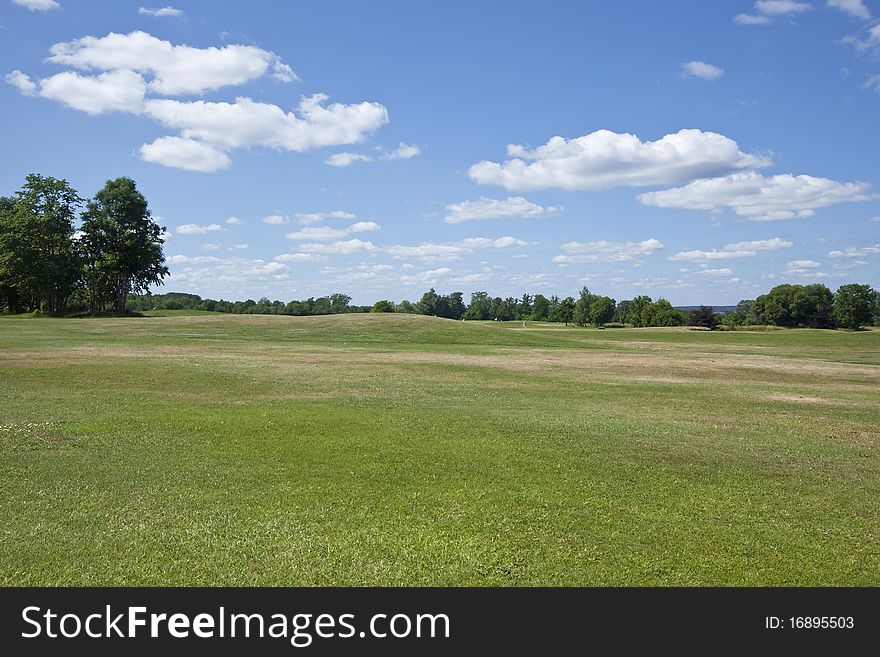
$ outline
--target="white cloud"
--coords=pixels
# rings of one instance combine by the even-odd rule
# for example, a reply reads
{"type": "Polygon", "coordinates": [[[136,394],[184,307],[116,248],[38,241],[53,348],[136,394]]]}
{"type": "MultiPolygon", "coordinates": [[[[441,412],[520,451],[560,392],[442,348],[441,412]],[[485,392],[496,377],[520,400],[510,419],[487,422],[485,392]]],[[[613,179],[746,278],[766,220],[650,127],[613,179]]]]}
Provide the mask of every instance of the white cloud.
{"type": "Polygon", "coordinates": [[[453,261],[472,254],[479,249],[497,249],[528,246],[527,242],[511,236],[505,236],[495,239],[482,237],[468,238],[456,243],[442,243],[424,242],[420,244],[411,246],[401,245],[389,246],[385,250],[388,254],[397,259],[406,258],[419,258],[426,262],[434,262],[453,261]]]}
{"type": "Polygon", "coordinates": [[[109,33],[106,37],[87,36],[67,42],[56,43],[51,47],[48,61],[82,70],[102,70],[106,71],[129,70],[152,76],[149,86],[150,91],[166,95],[197,94],[231,85],[239,85],[263,76],[281,62],[277,54],[252,46],[233,44],[221,47],[196,48],[185,45],[174,45],[141,30],[126,34],[109,33]]]}
{"type": "Polygon", "coordinates": [[[382,160],[397,160],[402,159],[404,160],[413,158],[421,153],[421,149],[415,145],[409,145],[401,142],[396,150],[384,153],[381,157],[382,160]]]}
{"type": "Polygon", "coordinates": [[[103,73],[96,76],[82,76],[74,72],[63,72],[40,80],[40,95],[59,102],[78,110],[94,115],[115,111],[138,113],[142,111],[144,104],[145,83],[141,76],[131,71],[119,70],[103,73]]]}
{"type": "Polygon", "coordinates": [[[172,17],[179,18],[185,15],[183,11],[170,6],[166,6],[161,8],[152,8],[140,7],[138,10],[138,14],[143,15],[147,15],[157,17],[172,17]]]}
{"type": "Polygon", "coordinates": [[[739,24],[746,25],[765,25],[770,23],[773,18],[795,15],[812,9],[812,4],[791,0],[757,0],[754,4],[755,14],[739,14],[734,17],[734,21],[739,24]]]}
{"type": "Polygon", "coordinates": [[[140,155],[142,160],[170,167],[199,172],[213,172],[231,167],[231,160],[223,151],[208,144],[190,139],[178,137],[167,136],[158,138],[150,144],[143,144],[140,149],[140,155]]]}
{"type": "Polygon", "coordinates": [[[702,61],[696,60],[682,64],[682,76],[688,76],[697,77],[709,81],[719,79],[724,73],[724,69],[702,61]]]}
{"type": "Polygon", "coordinates": [[[193,257],[182,255],[172,255],[165,260],[169,264],[207,264],[221,262],[223,261],[215,256],[197,256],[193,257]]]}
{"type": "Polygon", "coordinates": [[[325,255],[349,255],[355,253],[371,252],[378,251],[378,247],[369,241],[363,241],[359,239],[350,239],[352,240],[337,241],[330,244],[318,243],[308,243],[300,245],[300,250],[309,253],[325,255]]]}
{"type": "Polygon", "coordinates": [[[853,46],[855,50],[861,53],[874,52],[880,51],[880,22],[869,29],[868,28],[866,37],[852,36],[844,37],[841,41],[846,44],[853,46]]]}
{"type": "Polygon", "coordinates": [[[187,235],[200,234],[205,234],[209,232],[218,232],[223,230],[221,226],[217,224],[204,225],[192,224],[185,224],[178,227],[176,231],[179,234],[187,235]]]}
{"type": "Polygon", "coordinates": [[[779,16],[795,14],[810,10],[813,7],[808,3],[791,0],[756,0],[755,5],[755,9],[761,14],[773,16],[779,16]]]}
{"type": "Polygon", "coordinates": [[[324,259],[323,257],[312,253],[303,253],[299,252],[297,253],[291,253],[281,254],[275,257],[273,260],[285,262],[309,262],[324,259]]]}
{"type": "Polygon", "coordinates": [[[47,11],[53,9],[57,9],[62,6],[54,0],[11,0],[15,4],[33,11],[47,11]]]}
{"type": "Polygon", "coordinates": [[[369,133],[388,122],[387,109],[380,104],[367,102],[353,105],[332,104],[325,107],[326,95],[316,94],[302,99],[299,105],[299,116],[291,112],[285,113],[279,106],[257,102],[249,98],[239,97],[233,103],[200,101],[184,102],[173,100],[147,100],[146,113],[168,127],[181,130],[184,137],[200,139],[219,147],[240,148],[257,145],[275,149],[302,152],[320,147],[361,142],[369,133]]]}
{"type": "Polygon", "coordinates": [[[639,257],[650,256],[663,248],[663,244],[657,239],[652,238],[638,242],[612,242],[603,240],[590,242],[581,242],[573,241],[563,244],[562,248],[566,253],[553,258],[553,263],[562,264],[596,262],[616,262],[632,260],[639,257]]]}
{"type": "Polygon", "coordinates": [[[461,244],[466,247],[471,248],[500,248],[521,247],[528,246],[528,242],[509,236],[505,236],[497,239],[485,238],[469,238],[462,240],[461,244]]]}
{"type": "Polygon", "coordinates": [[[367,155],[348,152],[340,152],[332,155],[325,160],[325,163],[335,167],[344,168],[360,161],[372,161],[373,158],[367,155]]]}
{"type": "Polygon", "coordinates": [[[348,212],[337,210],[336,211],[326,212],[304,213],[298,213],[294,215],[298,223],[302,225],[308,225],[320,222],[328,218],[352,220],[358,218],[355,214],[348,212]]]}
{"type": "Polygon", "coordinates": [[[228,224],[233,225],[240,225],[243,223],[239,218],[232,216],[226,220],[227,225],[228,224]]]}
{"type": "Polygon", "coordinates": [[[501,200],[493,199],[481,196],[477,201],[466,201],[445,206],[448,213],[444,219],[446,223],[454,224],[474,220],[501,218],[533,218],[560,213],[563,207],[544,207],[529,201],[522,197],[511,197],[501,200]]]}
{"type": "Polygon", "coordinates": [[[880,94],[880,74],[875,75],[870,75],[862,85],[862,89],[874,91],[876,94],[880,94]]]}
{"type": "Polygon", "coordinates": [[[377,223],[372,221],[360,221],[351,225],[348,230],[349,232],[353,233],[372,232],[381,230],[381,226],[377,223]]]}
{"type": "Polygon", "coordinates": [[[288,239],[299,240],[313,240],[326,241],[335,240],[344,237],[348,234],[348,230],[332,228],[328,226],[306,226],[297,231],[285,234],[288,239]]]}
{"type": "Polygon", "coordinates": [[[693,250],[680,252],[669,257],[670,261],[711,261],[755,256],[761,251],[773,251],[786,248],[791,248],[794,243],[776,237],[766,240],[749,241],[727,244],[718,249],[707,250],[693,250]]]}
{"type": "Polygon", "coordinates": [[[503,163],[482,161],[469,168],[469,177],[481,184],[496,184],[511,190],[529,190],[555,188],[570,190],[594,190],[622,186],[643,186],[688,181],[697,178],[721,175],[741,169],[768,166],[770,162],[762,157],[741,152],[734,141],[720,134],[688,128],[653,142],[642,142],[637,136],[601,130],[573,139],[553,137],[547,143],[532,150],[516,144],[508,145],[507,152],[511,159],[503,163]]]}
{"type": "Polygon", "coordinates": [[[838,9],[852,17],[867,20],[871,18],[870,10],[864,5],[862,0],[827,0],[827,6],[838,9]]]}
{"type": "Polygon", "coordinates": [[[5,81],[10,84],[16,87],[21,94],[28,96],[35,95],[38,86],[31,80],[29,76],[18,70],[15,70],[5,76],[5,81]]]}
{"type": "Polygon", "coordinates": [[[230,250],[246,250],[250,248],[250,245],[247,243],[238,243],[240,244],[235,244],[230,247],[230,250]]]}
{"type": "Polygon", "coordinates": [[[856,257],[863,257],[876,254],[880,254],[880,244],[866,247],[852,247],[842,250],[829,251],[828,256],[834,258],[843,257],[847,258],[856,257]]]}
{"type": "Polygon", "coordinates": [[[766,16],[750,14],[739,14],[734,17],[734,22],[743,25],[765,25],[770,23],[772,21],[766,16]]]}
{"type": "Polygon", "coordinates": [[[732,270],[728,268],[718,268],[716,269],[706,268],[688,272],[694,275],[698,276],[714,278],[725,278],[732,275],[732,270]]]}
{"type": "Polygon", "coordinates": [[[278,214],[274,214],[262,218],[261,221],[264,223],[272,225],[281,225],[289,223],[289,219],[285,216],[278,214]]]}
{"type": "Polygon", "coordinates": [[[220,245],[216,243],[206,243],[201,246],[202,251],[216,251],[221,249],[220,245]]]}
{"type": "Polygon", "coordinates": [[[812,260],[795,260],[786,263],[786,269],[790,271],[798,271],[807,270],[819,267],[820,263],[816,261],[812,260]]]}
{"type": "Polygon", "coordinates": [[[724,207],[732,208],[737,215],[760,221],[778,220],[812,216],[816,209],[843,202],[866,201],[876,197],[869,192],[870,184],[863,182],[841,183],[830,179],[801,175],[784,174],[766,177],[754,172],[744,172],[718,178],[698,180],[682,187],[640,194],[637,198],[641,203],[657,207],[714,210],[724,207]]]}

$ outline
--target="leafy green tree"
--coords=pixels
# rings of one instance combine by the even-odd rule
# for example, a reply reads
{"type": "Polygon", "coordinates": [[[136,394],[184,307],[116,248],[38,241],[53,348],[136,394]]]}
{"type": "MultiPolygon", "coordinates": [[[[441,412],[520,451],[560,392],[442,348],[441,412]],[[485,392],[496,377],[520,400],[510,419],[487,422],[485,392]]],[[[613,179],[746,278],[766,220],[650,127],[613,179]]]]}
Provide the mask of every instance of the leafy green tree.
{"type": "Polygon", "coordinates": [[[579,297],[575,305],[573,317],[574,323],[578,326],[587,326],[591,321],[591,313],[590,311],[591,305],[597,296],[591,294],[587,287],[583,287],[579,293],[579,297]]]}
{"type": "Polygon", "coordinates": [[[388,300],[379,300],[372,305],[371,312],[376,313],[394,313],[394,305],[388,300]]]}
{"type": "Polygon", "coordinates": [[[79,255],[74,237],[73,219],[82,200],[66,180],[29,174],[23,187],[12,200],[4,198],[0,212],[0,290],[10,308],[15,310],[25,307],[29,309],[44,308],[48,314],[57,314],[62,311],[80,279],[79,255]]]}
{"type": "Polygon", "coordinates": [[[573,297],[566,297],[558,302],[558,304],[552,309],[549,317],[550,321],[557,322],[563,322],[566,326],[574,320],[574,315],[576,303],[573,297]]]}
{"type": "Polygon", "coordinates": [[[491,302],[488,293],[481,291],[471,293],[471,299],[464,317],[469,320],[486,320],[491,318],[491,302]]]}
{"type": "Polygon", "coordinates": [[[711,307],[701,305],[701,306],[691,312],[690,325],[706,328],[713,330],[718,326],[718,317],[711,307]]]}
{"type": "Polygon", "coordinates": [[[412,314],[416,312],[415,306],[408,300],[404,299],[396,305],[396,312],[401,313],[412,314]]]}
{"type": "Polygon", "coordinates": [[[550,313],[550,302],[547,298],[540,294],[536,294],[533,300],[531,314],[531,319],[535,321],[546,321],[550,313]]]}
{"type": "Polygon", "coordinates": [[[419,314],[426,315],[436,316],[439,297],[434,288],[432,287],[429,291],[425,292],[416,307],[419,314]]]}
{"type": "Polygon", "coordinates": [[[596,326],[600,326],[611,321],[614,315],[615,307],[615,300],[606,296],[596,296],[590,306],[590,318],[592,323],[596,326]]]}
{"type": "Polygon", "coordinates": [[[871,325],[876,311],[877,294],[869,285],[855,284],[848,284],[839,287],[833,298],[833,317],[839,327],[850,329],[857,329],[863,326],[871,325]]]}
{"type": "Polygon", "coordinates": [[[89,203],[83,216],[82,241],[86,257],[86,279],[90,292],[92,312],[111,303],[117,313],[125,313],[128,294],[147,290],[154,285],[160,285],[168,272],[162,250],[164,229],[152,220],[146,199],[137,189],[135,182],[129,178],[121,177],[107,182],[89,203]]]}

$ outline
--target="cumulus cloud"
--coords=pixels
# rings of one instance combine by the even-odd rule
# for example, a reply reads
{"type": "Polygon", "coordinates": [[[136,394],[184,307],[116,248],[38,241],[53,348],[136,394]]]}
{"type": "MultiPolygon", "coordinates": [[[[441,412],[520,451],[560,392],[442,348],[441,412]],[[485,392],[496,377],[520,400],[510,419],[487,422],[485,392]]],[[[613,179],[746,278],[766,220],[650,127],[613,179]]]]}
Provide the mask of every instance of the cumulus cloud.
{"type": "Polygon", "coordinates": [[[118,70],[94,76],[83,76],[74,72],[63,72],[40,80],[40,95],[62,103],[72,108],[94,115],[115,111],[138,113],[142,111],[144,103],[145,84],[143,78],[135,72],[124,70],[118,70]]]}
{"type": "Polygon", "coordinates": [[[597,262],[614,262],[629,261],[639,257],[650,256],[663,248],[663,244],[657,239],[651,238],[637,242],[613,242],[604,240],[588,242],[571,241],[563,244],[562,248],[565,254],[554,257],[553,262],[560,264],[597,262]]]}
{"type": "Polygon", "coordinates": [[[300,250],[303,252],[322,255],[349,255],[355,253],[366,253],[378,251],[380,249],[370,241],[364,241],[357,238],[353,239],[333,242],[329,244],[321,243],[308,243],[300,245],[300,250]]]}
{"type": "Polygon", "coordinates": [[[285,112],[276,105],[261,103],[245,97],[236,98],[234,103],[199,101],[187,102],[172,100],[150,100],[146,102],[145,112],[167,127],[179,129],[184,137],[199,139],[222,148],[241,148],[257,145],[275,149],[302,152],[320,147],[360,142],[369,133],[388,122],[387,108],[377,103],[366,102],[352,105],[335,104],[324,105],[328,98],[325,94],[316,94],[302,99],[298,107],[299,113],[285,112]]]}
{"type": "Polygon", "coordinates": [[[388,160],[410,159],[420,154],[421,150],[418,146],[406,144],[401,141],[397,149],[384,153],[381,157],[381,159],[388,160]]]}
{"type": "Polygon", "coordinates": [[[734,17],[735,22],[742,25],[765,25],[771,23],[773,18],[791,16],[813,9],[811,4],[794,0],[757,0],[754,4],[755,14],[739,14],[734,17]]]}
{"type": "Polygon", "coordinates": [[[794,243],[776,237],[766,240],[749,241],[726,244],[719,249],[682,251],[667,258],[673,261],[708,261],[730,259],[755,256],[761,251],[773,251],[793,247],[794,243]]]}
{"type": "Polygon", "coordinates": [[[512,158],[502,163],[482,161],[469,168],[469,176],[478,183],[499,185],[513,191],[558,188],[569,190],[595,190],[623,186],[642,186],[666,184],[725,174],[742,169],[766,166],[771,163],[765,158],[740,151],[736,142],[720,134],[693,129],[685,129],[653,142],[642,142],[636,135],[600,130],[578,138],[553,137],[547,143],[532,150],[516,144],[507,145],[507,153],[512,158]]]}
{"type": "Polygon", "coordinates": [[[13,4],[15,4],[33,11],[46,11],[59,8],[62,6],[55,0],[12,0],[13,4]]]}
{"type": "Polygon", "coordinates": [[[786,269],[788,273],[805,273],[812,269],[820,267],[820,263],[816,261],[804,259],[806,260],[794,260],[786,263],[786,269]]]}
{"type": "Polygon", "coordinates": [[[185,224],[177,227],[177,233],[185,235],[204,234],[211,232],[218,232],[223,230],[219,224],[202,225],[194,224],[185,224]]]}
{"type": "Polygon", "coordinates": [[[446,209],[448,213],[444,219],[445,223],[454,224],[474,220],[479,220],[499,218],[535,218],[559,213],[564,208],[551,206],[544,207],[529,201],[522,197],[510,197],[500,200],[481,196],[477,201],[465,201],[460,203],[447,205],[446,209]]]}
{"type": "Polygon", "coordinates": [[[880,49],[880,22],[872,27],[862,36],[848,36],[843,38],[842,42],[851,46],[859,53],[877,53],[880,49]]]}
{"type": "Polygon", "coordinates": [[[228,224],[233,225],[240,225],[243,223],[239,218],[232,216],[226,220],[227,225],[228,224]]]}
{"type": "Polygon", "coordinates": [[[289,223],[289,219],[285,216],[280,214],[274,214],[272,215],[266,216],[261,219],[262,222],[267,224],[274,225],[281,225],[289,223]]]}
{"type": "Polygon", "coordinates": [[[444,243],[424,242],[417,245],[396,245],[388,247],[384,250],[395,259],[408,258],[419,258],[426,262],[434,262],[453,261],[472,254],[481,249],[502,249],[516,247],[525,247],[529,243],[511,236],[504,236],[496,239],[481,237],[469,238],[453,243],[444,243]]]}
{"type": "Polygon", "coordinates": [[[381,226],[377,223],[372,221],[359,221],[346,228],[333,228],[329,226],[319,226],[307,225],[299,230],[286,234],[287,239],[300,240],[305,240],[328,241],[342,238],[350,234],[356,233],[371,232],[380,230],[381,226]]]}
{"type": "Polygon", "coordinates": [[[307,262],[325,259],[324,257],[313,253],[306,253],[298,252],[296,253],[291,253],[281,254],[275,257],[273,260],[285,262],[307,262]]]}
{"type": "Polygon", "coordinates": [[[373,158],[367,155],[357,153],[345,152],[340,152],[332,155],[325,160],[325,163],[338,168],[344,168],[361,161],[372,161],[373,158]]]}
{"type": "Polygon", "coordinates": [[[870,10],[864,5],[862,0],[827,0],[827,6],[838,9],[852,17],[867,20],[871,18],[870,10]]]}
{"type": "Polygon", "coordinates": [[[213,172],[231,167],[231,160],[223,151],[208,144],[190,139],[178,137],[160,137],[150,144],[141,145],[140,152],[141,159],[145,161],[186,170],[202,172],[213,172]]]}
{"type": "Polygon", "coordinates": [[[877,196],[869,192],[870,184],[863,182],[842,182],[805,175],[780,174],[768,178],[754,172],[742,172],[718,178],[698,180],[681,187],[640,194],[637,198],[643,204],[659,207],[709,210],[716,211],[724,207],[732,208],[736,214],[757,221],[778,220],[812,216],[817,209],[838,203],[870,200],[877,196]]]}
{"type": "Polygon", "coordinates": [[[183,17],[184,13],[183,11],[171,6],[167,6],[160,8],[154,8],[140,7],[138,10],[138,14],[143,15],[147,15],[155,17],[172,17],[179,18],[183,17]]]}
{"type": "Polygon", "coordinates": [[[335,219],[341,219],[352,220],[357,218],[357,215],[352,213],[339,210],[334,211],[309,213],[298,213],[294,215],[297,221],[301,225],[308,225],[320,222],[328,218],[335,219]]]}
{"type": "Polygon", "coordinates": [[[5,81],[10,84],[16,87],[21,94],[29,96],[35,95],[38,86],[31,80],[29,76],[18,70],[15,70],[5,76],[5,81]]]}
{"type": "Polygon", "coordinates": [[[681,69],[681,75],[684,77],[697,77],[709,81],[719,79],[724,73],[724,69],[702,61],[696,60],[682,64],[681,69]]]}
{"type": "MultiPolygon", "coordinates": [[[[18,70],[6,75],[6,80],[27,95],[37,94],[93,115],[119,110],[149,117],[180,134],[163,138],[141,149],[154,161],[167,166],[211,172],[229,166],[228,151],[257,145],[281,151],[302,152],[323,147],[359,143],[389,120],[386,107],[376,102],[349,104],[329,103],[326,94],[315,94],[302,98],[296,108],[288,112],[277,105],[259,102],[247,97],[237,97],[234,102],[185,101],[177,99],[148,97],[152,94],[171,95],[197,94],[227,86],[241,84],[268,74],[284,82],[297,79],[292,69],[273,53],[253,46],[235,45],[204,48],[176,45],[141,31],[97,37],[89,36],[51,46],[49,62],[76,68],[37,81],[18,70]]],[[[411,149],[403,143],[398,157],[410,157],[411,149]]]]}
{"type": "Polygon", "coordinates": [[[67,42],[56,43],[51,47],[48,61],[82,70],[128,70],[151,76],[150,91],[166,95],[197,94],[227,86],[240,85],[264,75],[282,62],[276,54],[253,46],[234,44],[221,47],[196,48],[185,45],[175,45],[143,31],[135,31],[128,34],[111,33],[104,37],[87,36],[67,42]]]}
{"type": "Polygon", "coordinates": [[[852,247],[842,250],[835,250],[828,253],[828,257],[837,258],[842,257],[846,258],[859,257],[863,257],[876,254],[880,254],[880,244],[864,247],[852,247]]]}

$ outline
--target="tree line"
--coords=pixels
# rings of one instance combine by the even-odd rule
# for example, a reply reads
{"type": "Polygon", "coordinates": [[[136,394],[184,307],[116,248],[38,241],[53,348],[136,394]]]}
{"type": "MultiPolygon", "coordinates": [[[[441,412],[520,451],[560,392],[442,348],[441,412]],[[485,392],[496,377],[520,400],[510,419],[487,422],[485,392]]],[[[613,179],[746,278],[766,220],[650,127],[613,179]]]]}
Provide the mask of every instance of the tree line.
{"type": "Polygon", "coordinates": [[[851,329],[880,324],[880,294],[865,284],[842,284],[834,294],[826,285],[780,285],[753,300],[742,300],[734,311],[720,314],[705,306],[689,311],[673,307],[669,301],[643,295],[620,301],[582,289],[576,298],[525,294],[520,297],[493,297],[484,291],[473,292],[466,304],[462,291],[440,294],[432,287],[417,302],[380,300],[370,306],[351,305],[351,297],[341,293],[286,302],[266,299],[238,301],[214,300],[186,293],[152,294],[150,289],[161,284],[168,273],[162,249],[164,228],[154,222],[147,203],[132,179],[123,177],[110,180],[89,200],[82,199],[67,181],[30,173],[21,189],[10,197],[0,197],[0,311],[14,313],[39,311],[53,316],[87,311],[91,314],[161,309],[189,309],[240,314],[320,315],[356,312],[386,312],[415,313],[459,320],[541,321],[588,326],[629,326],[636,327],[693,326],[733,329],[750,325],[851,329]]]}
{"type": "Polygon", "coordinates": [[[107,181],[92,199],[84,200],[66,180],[30,173],[22,188],[10,197],[0,197],[0,308],[12,313],[37,311],[54,316],[83,308],[94,314],[112,309],[116,313],[125,313],[130,294],[144,292],[161,283],[168,272],[162,250],[162,228],[152,220],[147,201],[130,178],[122,177],[107,181]],[[78,217],[81,223],[78,231],[73,224],[78,217]]]}
{"type": "Polygon", "coordinates": [[[880,294],[867,285],[851,284],[841,286],[834,295],[825,285],[780,285],[753,300],[743,300],[731,312],[717,313],[710,307],[702,306],[693,310],[676,309],[667,299],[656,299],[644,295],[618,302],[609,297],[592,293],[584,287],[576,298],[525,294],[518,298],[493,297],[482,291],[472,293],[467,304],[461,291],[441,295],[433,288],[424,293],[418,302],[380,300],[371,305],[350,305],[351,297],[338,293],[323,297],[286,302],[266,299],[238,301],[216,300],[193,294],[180,293],[131,295],[128,306],[133,310],[196,310],[237,314],[314,315],[369,312],[419,314],[458,320],[534,321],[573,324],[578,326],[643,327],[693,326],[733,330],[750,325],[770,325],[783,327],[832,328],[855,328],[880,324],[880,294]]]}

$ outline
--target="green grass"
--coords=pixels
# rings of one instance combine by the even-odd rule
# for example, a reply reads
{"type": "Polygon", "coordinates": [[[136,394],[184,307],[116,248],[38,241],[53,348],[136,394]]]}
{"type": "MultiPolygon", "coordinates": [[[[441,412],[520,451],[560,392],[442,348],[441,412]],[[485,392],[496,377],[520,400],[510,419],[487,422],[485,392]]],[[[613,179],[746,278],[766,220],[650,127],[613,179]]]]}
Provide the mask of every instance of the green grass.
{"type": "Polygon", "coordinates": [[[0,585],[880,585],[880,333],[798,330],[708,333],[676,329],[581,329],[526,323],[456,322],[416,316],[351,315],[307,318],[177,314],[167,317],[79,320],[0,317],[0,585]]]}

